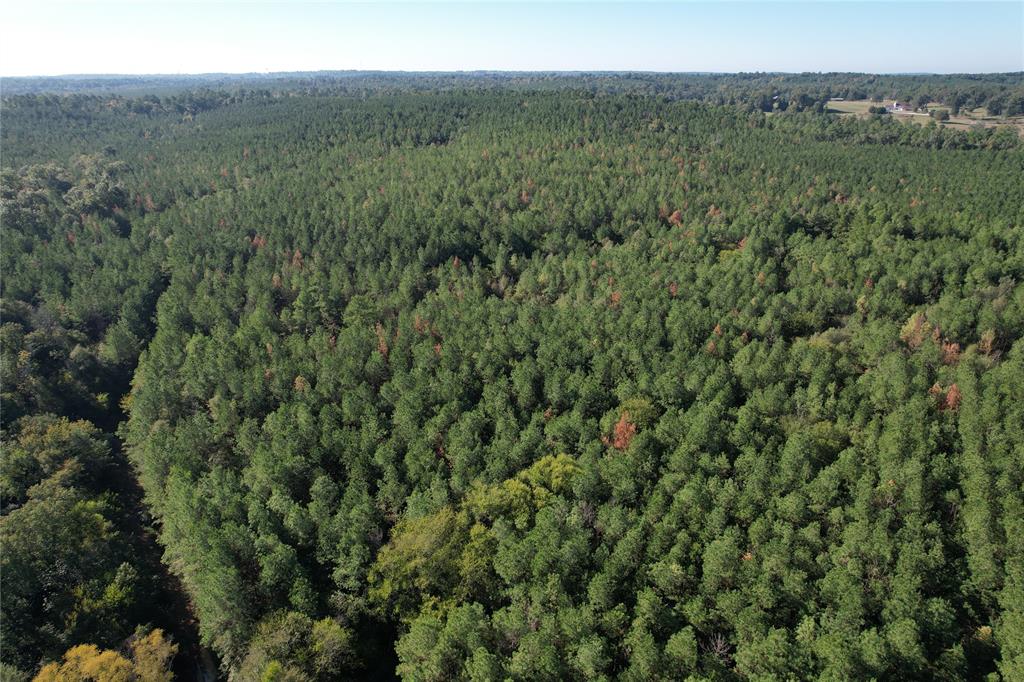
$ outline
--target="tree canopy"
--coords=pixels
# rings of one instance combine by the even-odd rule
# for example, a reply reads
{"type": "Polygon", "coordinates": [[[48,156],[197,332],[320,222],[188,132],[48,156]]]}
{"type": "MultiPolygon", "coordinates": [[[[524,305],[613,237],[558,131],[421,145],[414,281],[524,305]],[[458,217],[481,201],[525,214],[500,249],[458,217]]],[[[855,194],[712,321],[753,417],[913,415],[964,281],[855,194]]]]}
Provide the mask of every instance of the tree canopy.
{"type": "MultiPolygon", "coordinates": [[[[140,679],[137,625],[163,626],[147,607],[140,581],[171,582],[129,549],[153,518],[166,566],[188,595],[201,636],[232,680],[413,679],[1014,679],[1024,674],[1024,176],[1024,146],[1012,129],[963,131],[824,115],[812,93],[793,108],[750,106],[771,78],[743,75],[692,81],[717,93],[732,87],[743,96],[681,96],[690,81],[652,76],[533,77],[495,84],[427,76],[156,96],[12,95],[4,100],[3,250],[3,610],[4,663],[57,680],[66,667],[108,666],[113,679],[140,679]],[[138,475],[146,510],[135,525],[122,517],[140,509],[128,472],[138,475]]],[[[840,97],[850,87],[964,89],[966,77],[793,77],[779,83],[840,97]]],[[[978,91],[1016,92],[1020,77],[977,77],[978,91]]],[[[153,642],[167,661],[173,644],[153,642]]]]}

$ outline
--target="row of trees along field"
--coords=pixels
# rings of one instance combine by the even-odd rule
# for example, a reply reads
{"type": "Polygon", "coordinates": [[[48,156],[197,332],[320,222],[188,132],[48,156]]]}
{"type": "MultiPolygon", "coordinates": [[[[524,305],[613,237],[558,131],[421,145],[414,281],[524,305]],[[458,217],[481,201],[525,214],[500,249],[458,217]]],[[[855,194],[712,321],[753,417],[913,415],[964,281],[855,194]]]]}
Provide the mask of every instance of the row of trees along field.
{"type": "Polygon", "coordinates": [[[960,131],[792,112],[781,115],[642,94],[522,86],[420,91],[218,93],[187,113],[163,104],[135,112],[132,98],[26,97],[4,100],[3,253],[3,658],[5,678],[84,679],[100,669],[120,679],[167,679],[172,655],[197,657],[173,590],[180,579],[206,644],[232,680],[441,679],[1013,679],[1024,674],[1024,286],[1023,146],[1011,129],[960,131]],[[155,561],[150,523],[158,530],[163,564],[155,561]]]}

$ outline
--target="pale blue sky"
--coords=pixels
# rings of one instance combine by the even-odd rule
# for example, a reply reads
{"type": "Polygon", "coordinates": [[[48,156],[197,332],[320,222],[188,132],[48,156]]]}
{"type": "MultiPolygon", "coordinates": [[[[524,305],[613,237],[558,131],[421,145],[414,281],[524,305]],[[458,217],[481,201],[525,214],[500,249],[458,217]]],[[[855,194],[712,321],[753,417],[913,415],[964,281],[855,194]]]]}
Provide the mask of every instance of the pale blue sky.
{"type": "Polygon", "coordinates": [[[407,4],[202,2],[54,3],[25,1],[4,3],[0,16],[0,74],[11,76],[80,73],[178,73],[350,69],[419,70],[850,71],[887,72],[983,72],[1024,70],[1024,0],[1005,2],[801,2],[521,3],[415,3],[407,4]]]}

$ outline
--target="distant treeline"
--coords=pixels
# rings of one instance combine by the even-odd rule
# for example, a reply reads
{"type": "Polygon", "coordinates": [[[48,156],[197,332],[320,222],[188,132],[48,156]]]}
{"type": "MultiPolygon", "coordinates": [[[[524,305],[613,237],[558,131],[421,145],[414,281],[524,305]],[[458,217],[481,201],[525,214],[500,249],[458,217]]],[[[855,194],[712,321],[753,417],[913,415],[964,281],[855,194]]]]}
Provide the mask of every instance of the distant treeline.
{"type": "Polygon", "coordinates": [[[830,98],[906,101],[920,108],[930,102],[943,103],[957,113],[962,109],[986,108],[991,115],[1024,115],[1024,73],[883,75],[855,73],[714,73],[532,72],[413,73],[362,71],[323,71],[262,74],[228,74],[128,76],[119,75],[4,78],[5,107],[18,104],[17,96],[60,95],[119,95],[128,99],[131,110],[145,111],[154,107],[184,108],[210,106],[209,91],[218,90],[237,96],[372,94],[421,91],[516,89],[529,90],[578,90],[598,94],[627,94],[735,105],[766,111],[795,109],[823,111],[830,98]]]}

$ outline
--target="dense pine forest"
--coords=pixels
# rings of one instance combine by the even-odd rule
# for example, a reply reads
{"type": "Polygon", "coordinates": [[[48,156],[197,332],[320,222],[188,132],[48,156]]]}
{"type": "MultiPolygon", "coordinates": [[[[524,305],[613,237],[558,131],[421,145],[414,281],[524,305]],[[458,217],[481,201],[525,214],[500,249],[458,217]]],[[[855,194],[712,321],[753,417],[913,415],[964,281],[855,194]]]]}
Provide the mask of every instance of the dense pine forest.
{"type": "Polygon", "coordinates": [[[1024,142],[1011,126],[962,130],[824,113],[829,98],[912,97],[1024,113],[1024,75],[956,76],[380,75],[223,80],[83,82],[46,94],[15,78],[2,101],[0,588],[0,680],[477,680],[1022,680],[1024,671],[1024,142]]]}

